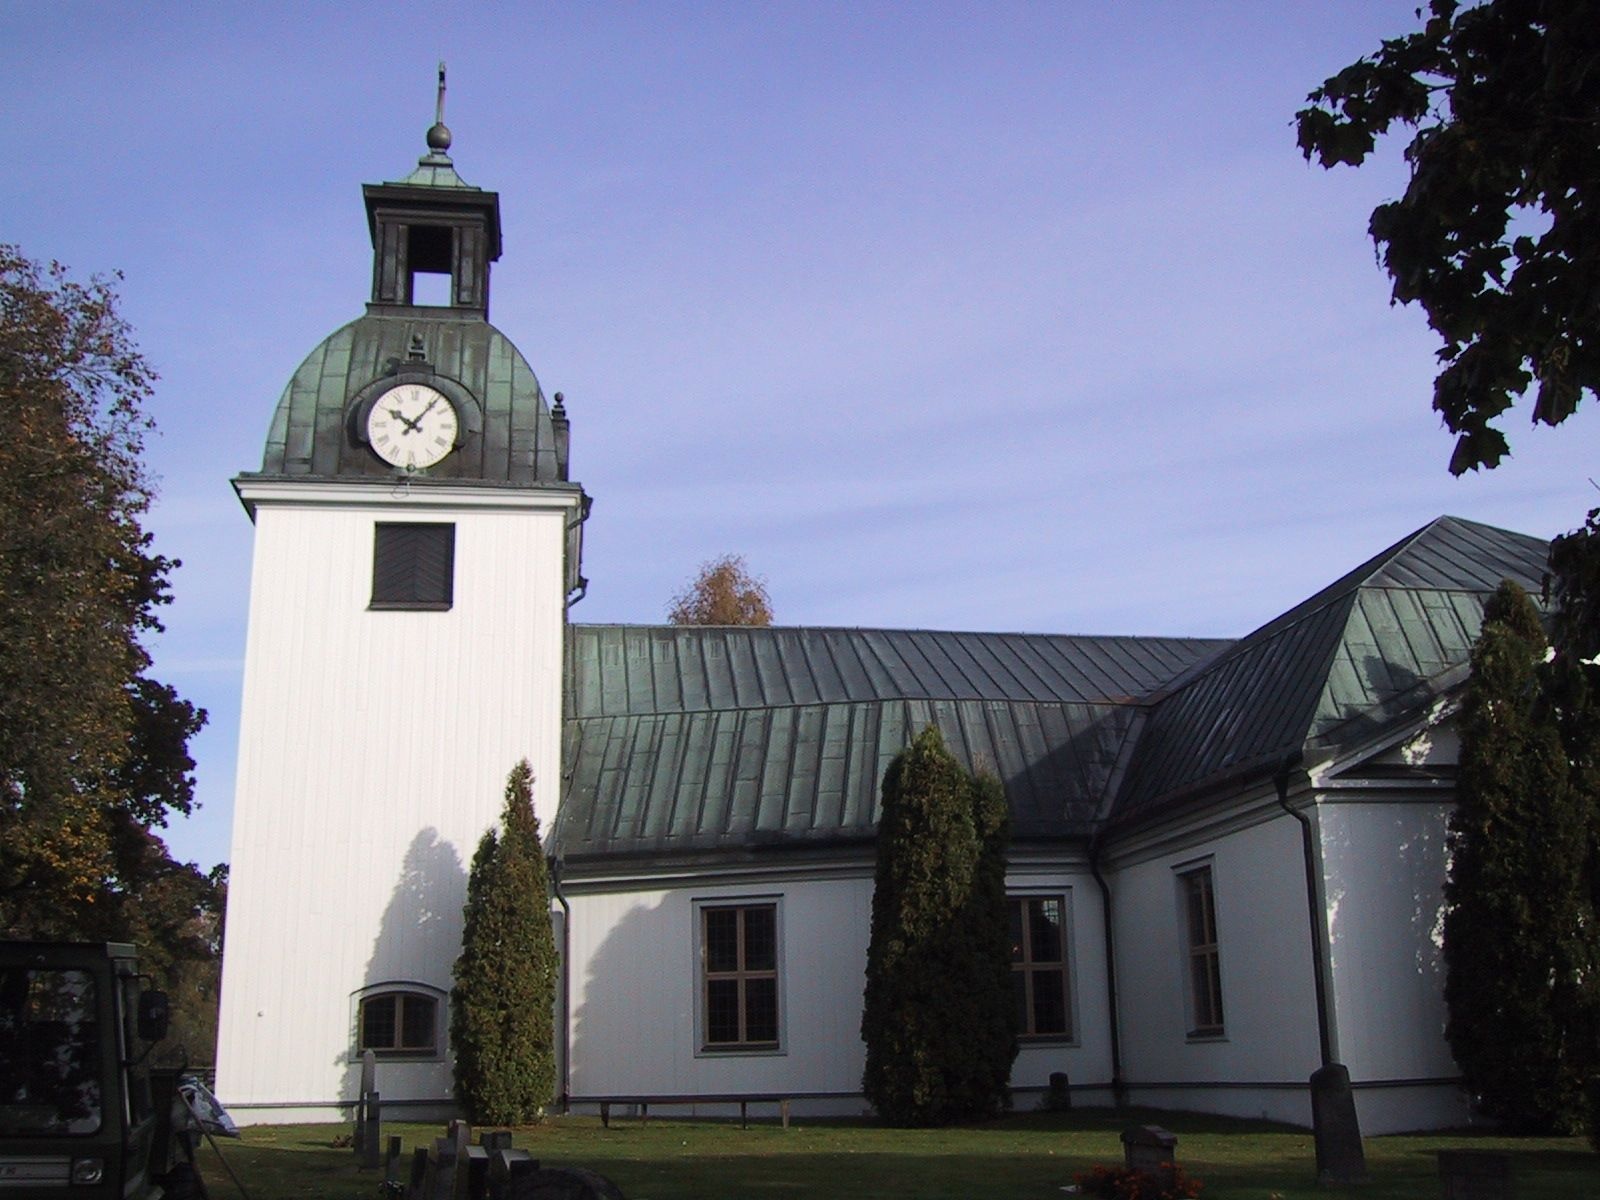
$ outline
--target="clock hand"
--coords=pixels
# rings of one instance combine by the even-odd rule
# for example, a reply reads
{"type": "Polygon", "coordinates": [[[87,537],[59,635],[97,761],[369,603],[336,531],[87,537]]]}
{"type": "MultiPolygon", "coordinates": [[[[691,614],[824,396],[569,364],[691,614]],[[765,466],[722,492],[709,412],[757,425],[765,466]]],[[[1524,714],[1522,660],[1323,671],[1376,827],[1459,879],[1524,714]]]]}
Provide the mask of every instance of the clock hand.
{"type": "Polygon", "coordinates": [[[417,415],[417,420],[419,423],[436,404],[439,398],[437,394],[429,400],[427,405],[417,415]]]}
{"type": "Polygon", "coordinates": [[[420,419],[422,414],[419,414],[416,420],[409,419],[397,408],[390,408],[390,415],[401,422],[406,428],[407,432],[420,432],[420,419]]]}

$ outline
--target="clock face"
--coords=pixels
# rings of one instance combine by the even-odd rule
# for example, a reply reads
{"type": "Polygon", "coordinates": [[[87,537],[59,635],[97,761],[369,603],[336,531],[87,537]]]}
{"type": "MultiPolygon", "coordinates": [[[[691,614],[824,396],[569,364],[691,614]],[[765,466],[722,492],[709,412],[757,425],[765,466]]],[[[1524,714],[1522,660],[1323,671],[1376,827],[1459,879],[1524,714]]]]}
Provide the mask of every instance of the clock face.
{"type": "Polygon", "coordinates": [[[402,383],[382,394],[373,404],[367,419],[367,437],[374,451],[388,463],[406,470],[426,469],[442,460],[454,447],[458,432],[457,414],[451,402],[440,391],[422,384],[402,383]]]}

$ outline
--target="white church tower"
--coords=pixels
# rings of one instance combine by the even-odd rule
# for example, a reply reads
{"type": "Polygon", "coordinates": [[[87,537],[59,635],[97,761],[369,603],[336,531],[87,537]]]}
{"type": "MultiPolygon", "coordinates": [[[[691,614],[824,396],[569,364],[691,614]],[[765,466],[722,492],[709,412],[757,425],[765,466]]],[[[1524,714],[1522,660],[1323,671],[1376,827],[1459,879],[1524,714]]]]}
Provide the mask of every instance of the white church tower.
{"type": "Polygon", "coordinates": [[[240,1122],[336,1119],[356,1093],[363,1049],[376,1051],[385,1113],[431,1118],[449,1107],[448,1000],[468,871],[479,837],[498,819],[507,772],[523,757],[534,766],[537,811],[547,830],[559,803],[565,608],[580,585],[580,529],[589,501],[567,472],[568,428],[559,393],[551,409],[523,355],[488,320],[489,272],[501,249],[498,195],[465,184],[448,157],[441,70],[439,120],[427,133],[428,152],[404,180],[363,187],[375,259],[368,311],[318,344],[291,377],[273,416],[261,468],[233,480],[255,529],[228,906],[216,1090],[240,1122]],[[447,276],[449,292],[418,302],[418,276],[447,276]]]}

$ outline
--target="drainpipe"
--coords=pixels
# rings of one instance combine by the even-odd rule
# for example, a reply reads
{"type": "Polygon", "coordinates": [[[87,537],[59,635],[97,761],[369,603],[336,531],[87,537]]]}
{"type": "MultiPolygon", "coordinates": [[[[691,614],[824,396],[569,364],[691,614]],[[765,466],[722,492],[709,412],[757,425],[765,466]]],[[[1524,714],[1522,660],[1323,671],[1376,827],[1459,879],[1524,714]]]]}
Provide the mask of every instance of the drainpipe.
{"type": "Polygon", "coordinates": [[[1106,968],[1106,985],[1109,1020],[1108,1026],[1112,1073],[1113,1106],[1119,1109],[1125,1106],[1126,1099],[1120,1052],[1120,1030],[1117,998],[1111,893],[1100,867],[1099,856],[1099,833],[1090,838],[1088,853],[1090,869],[1101,894],[1104,949],[1106,968]]]}
{"type": "Polygon", "coordinates": [[[560,1011],[561,1064],[559,1086],[559,1098],[563,1115],[570,1111],[570,932],[571,912],[570,905],[561,890],[562,859],[559,855],[547,858],[548,872],[552,894],[562,909],[563,915],[561,938],[559,983],[560,1011]]]}
{"type": "Polygon", "coordinates": [[[1334,1021],[1330,1008],[1331,996],[1330,982],[1331,967],[1325,906],[1320,899],[1315,838],[1311,820],[1305,813],[1291,808],[1288,801],[1288,787],[1291,771],[1300,763],[1299,753],[1286,758],[1274,780],[1280,807],[1301,824],[1303,859],[1313,951],[1314,977],[1321,1065],[1328,1066],[1336,1061],[1337,1053],[1333,1029],[1334,1021]]]}

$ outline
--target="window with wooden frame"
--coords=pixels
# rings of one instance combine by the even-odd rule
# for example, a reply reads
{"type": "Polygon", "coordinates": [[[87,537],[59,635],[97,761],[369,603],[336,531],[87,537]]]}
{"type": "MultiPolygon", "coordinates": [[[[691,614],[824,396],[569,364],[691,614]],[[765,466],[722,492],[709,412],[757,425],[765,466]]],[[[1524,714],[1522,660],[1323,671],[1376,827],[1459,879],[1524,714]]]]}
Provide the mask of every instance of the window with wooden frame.
{"type": "Polygon", "coordinates": [[[1012,990],[1017,1032],[1023,1038],[1069,1040],[1073,1037],[1067,958],[1067,907],[1064,895],[1013,897],[1008,899],[1012,961],[1012,990]]]}
{"type": "Polygon", "coordinates": [[[375,527],[372,595],[370,607],[374,609],[429,610],[448,610],[453,605],[453,569],[455,526],[449,523],[400,523],[378,522],[375,527]]]}
{"type": "Polygon", "coordinates": [[[1211,866],[1182,870],[1178,876],[1181,906],[1186,928],[1187,970],[1187,992],[1189,1004],[1189,1036],[1193,1038],[1217,1037],[1225,1033],[1220,972],[1220,960],[1211,866]]]}
{"type": "Polygon", "coordinates": [[[370,1049],[380,1057],[434,1057],[439,1053],[438,1025],[439,1001],[435,995],[416,991],[390,990],[366,995],[359,1000],[357,1053],[370,1049]]]}
{"type": "Polygon", "coordinates": [[[775,902],[707,905],[699,906],[701,974],[701,1045],[704,1050],[776,1050],[780,1046],[778,908],[775,902]]]}

